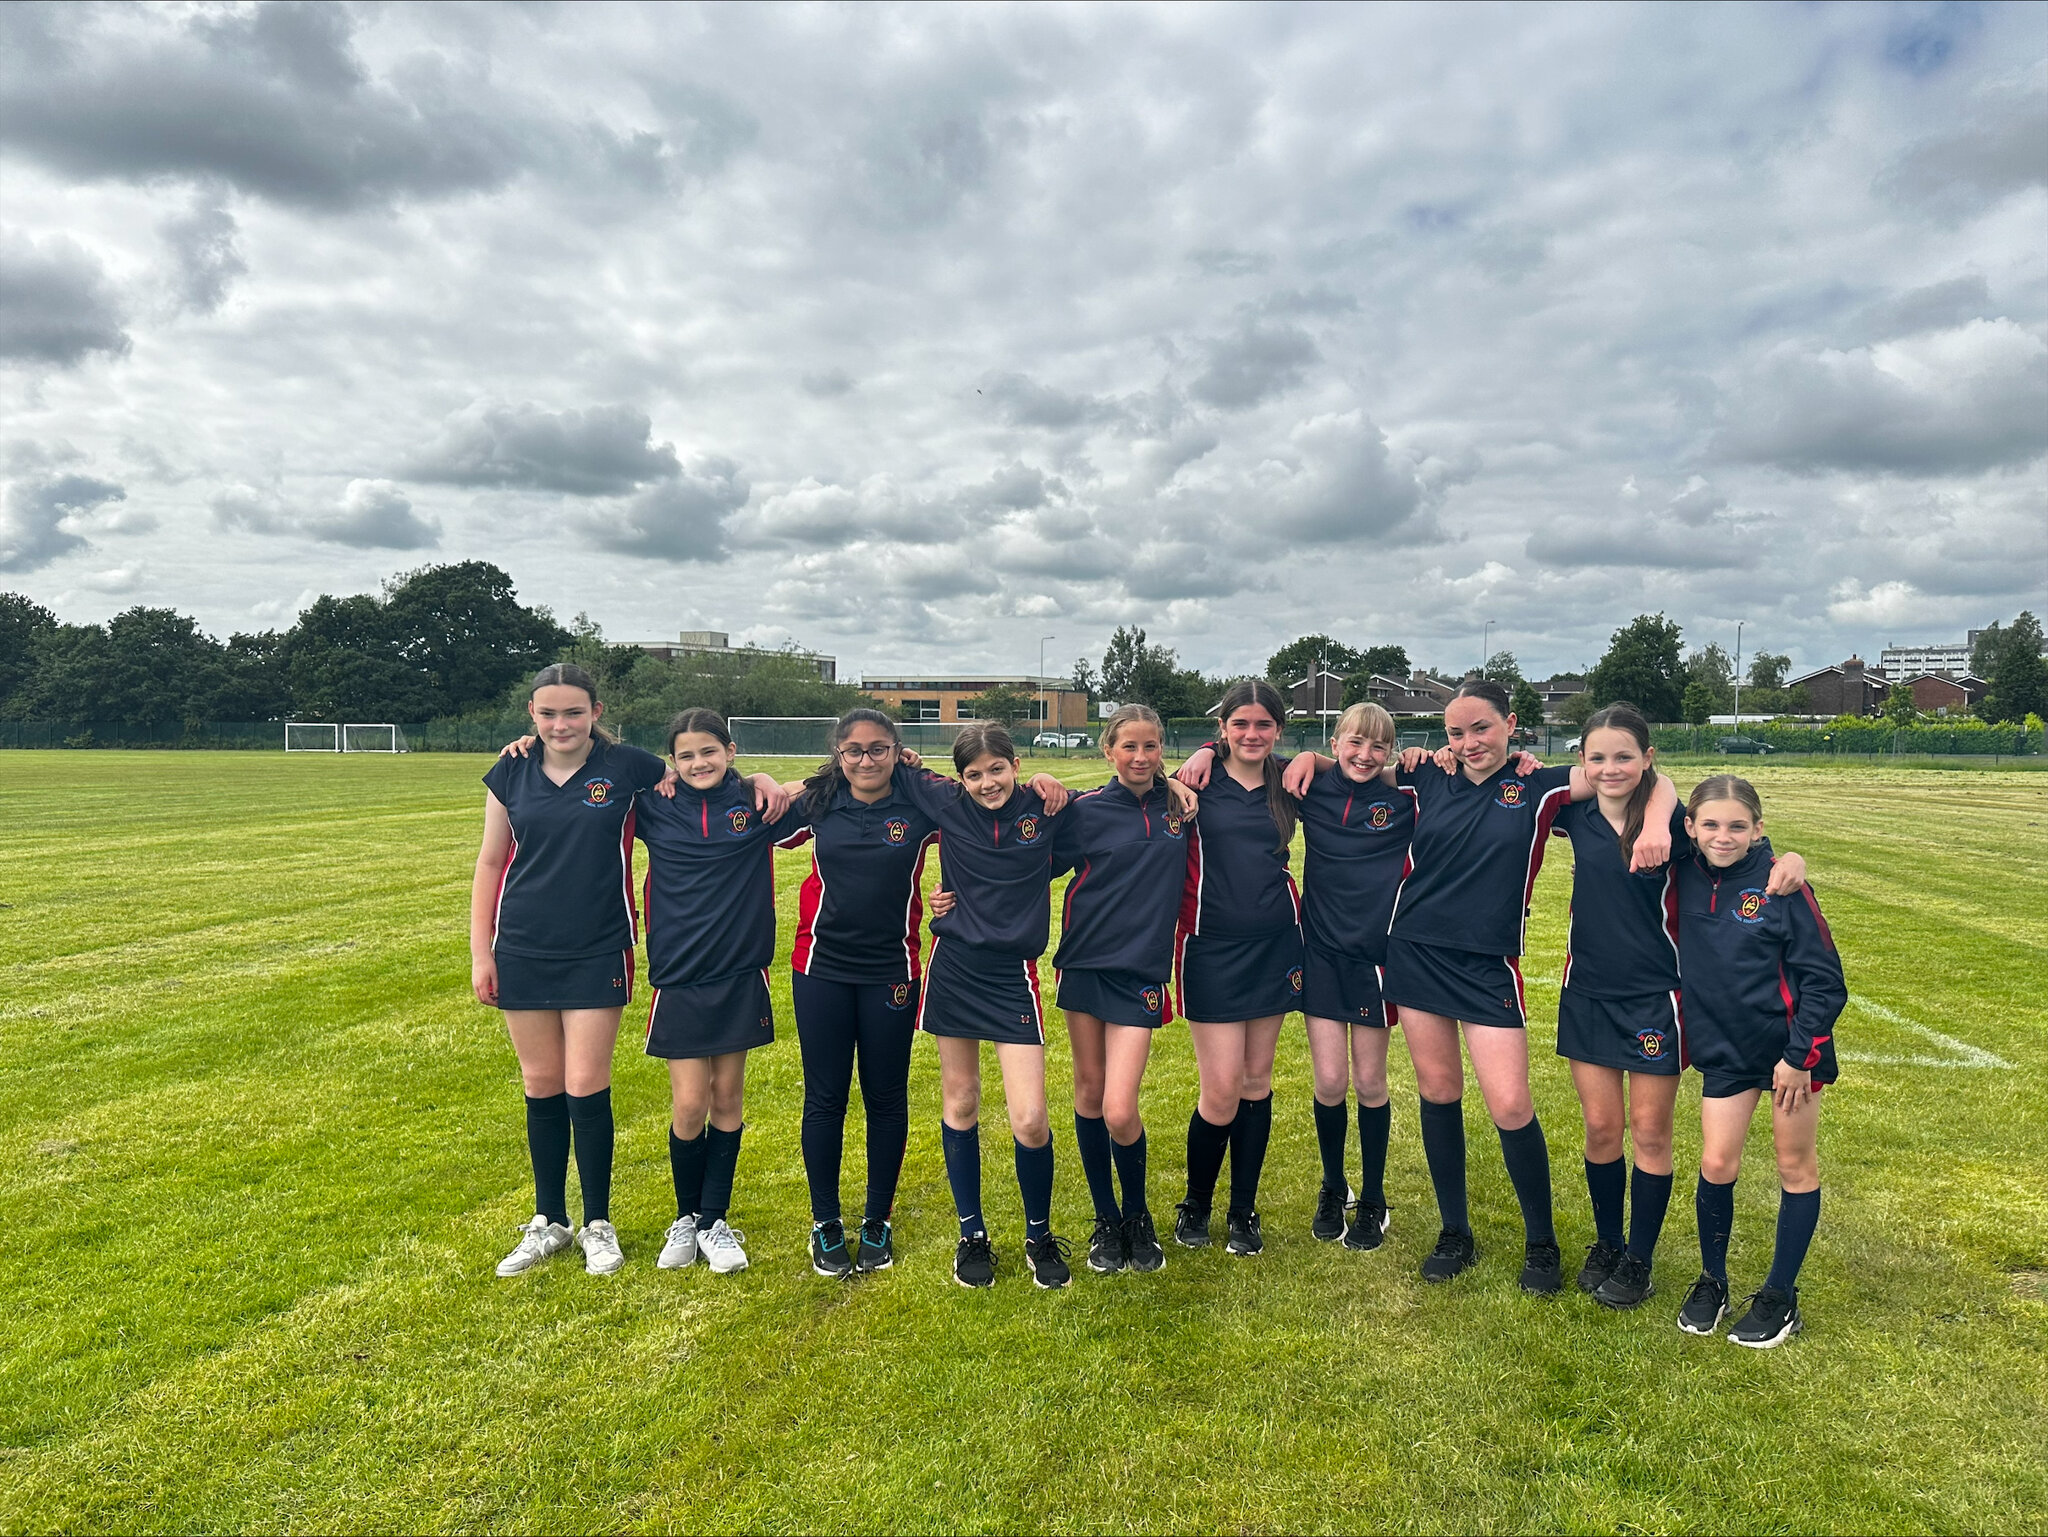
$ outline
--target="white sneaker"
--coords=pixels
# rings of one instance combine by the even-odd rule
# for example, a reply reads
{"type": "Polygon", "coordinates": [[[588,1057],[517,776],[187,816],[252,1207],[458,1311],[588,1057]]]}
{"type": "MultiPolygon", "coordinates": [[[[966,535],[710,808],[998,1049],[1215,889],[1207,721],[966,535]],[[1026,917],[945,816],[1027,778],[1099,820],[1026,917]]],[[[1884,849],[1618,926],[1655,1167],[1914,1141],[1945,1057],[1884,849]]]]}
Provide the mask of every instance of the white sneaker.
{"type": "Polygon", "coordinates": [[[576,1237],[576,1242],[585,1252],[587,1272],[591,1274],[607,1275],[618,1271],[625,1262],[618,1238],[612,1224],[607,1220],[600,1219],[586,1223],[576,1237]]]}
{"type": "Polygon", "coordinates": [[[732,1229],[723,1218],[717,1220],[701,1234],[698,1240],[707,1263],[714,1273],[725,1274],[745,1269],[749,1262],[743,1247],[744,1234],[732,1229]]]}
{"type": "Polygon", "coordinates": [[[690,1267],[698,1257],[699,1237],[696,1218],[693,1214],[678,1218],[669,1228],[656,1265],[661,1269],[676,1269],[690,1267]]]}
{"type": "Polygon", "coordinates": [[[543,1214],[536,1214],[520,1231],[522,1236],[515,1248],[498,1263],[495,1273],[500,1277],[511,1277],[521,1274],[566,1248],[573,1242],[574,1235],[570,1227],[551,1222],[543,1214]]]}

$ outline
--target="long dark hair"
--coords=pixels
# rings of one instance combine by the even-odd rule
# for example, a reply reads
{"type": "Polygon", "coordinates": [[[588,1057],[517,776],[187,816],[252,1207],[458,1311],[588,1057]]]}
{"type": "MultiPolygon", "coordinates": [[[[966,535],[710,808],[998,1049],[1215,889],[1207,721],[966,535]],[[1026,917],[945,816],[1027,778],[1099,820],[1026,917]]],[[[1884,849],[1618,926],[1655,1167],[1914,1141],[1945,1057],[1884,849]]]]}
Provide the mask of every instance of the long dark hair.
{"type": "MultiPolygon", "coordinates": [[[[567,686],[583,690],[591,701],[594,711],[599,703],[595,680],[587,670],[577,664],[557,662],[541,668],[534,676],[529,686],[528,704],[541,687],[567,686]]],[[[615,734],[598,722],[593,721],[592,732],[594,738],[607,744],[614,744],[619,740],[615,734]]]]}
{"type": "Polygon", "coordinates": [[[806,815],[817,815],[828,809],[839,787],[846,782],[839,760],[838,750],[856,724],[869,723],[883,727],[893,744],[901,745],[900,727],[896,721],[880,711],[867,707],[858,707],[841,716],[835,724],[830,737],[830,751],[826,762],[803,783],[802,808],[806,815]]]}
{"type": "MultiPolygon", "coordinates": [[[[1217,707],[1219,765],[1229,759],[1229,744],[1223,730],[1231,714],[1248,705],[1255,705],[1267,711],[1277,725],[1283,727],[1287,718],[1285,706],[1277,690],[1263,679],[1248,678],[1231,685],[1217,707]]],[[[1297,806],[1282,784],[1283,771],[1270,751],[1261,765],[1270,813],[1279,836],[1279,850],[1284,855],[1292,842],[1297,818],[1297,806]]]]}
{"type": "Polygon", "coordinates": [[[676,736],[683,734],[710,734],[726,748],[731,750],[735,745],[725,718],[714,711],[701,707],[682,710],[670,719],[665,732],[664,743],[672,757],[676,736]]]}
{"type": "Polygon", "coordinates": [[[1453,699],[1468,697],[1480,699],[1490,705],[1505,721],[1512,713],[1512,701],[1507,689],[1497,682],[1484,678],[1466,678],[1453,694],[1453,699]]]}
{"type": "Polygon", "coordinates": [[[1618,838],[1624,862],[1632,860],[1635,843],[1644,826],[1646,808],[1657,781],[1649,724],[1637,707],[1625,701],[1617,701],[1595,711],[1587,718],[1581,733],[1581,757],[1594,731],[1604,729],[1622,730],[1633,738],[1646,761],[1643,775],[1626,803],[1623,828],[1618,838]]]}

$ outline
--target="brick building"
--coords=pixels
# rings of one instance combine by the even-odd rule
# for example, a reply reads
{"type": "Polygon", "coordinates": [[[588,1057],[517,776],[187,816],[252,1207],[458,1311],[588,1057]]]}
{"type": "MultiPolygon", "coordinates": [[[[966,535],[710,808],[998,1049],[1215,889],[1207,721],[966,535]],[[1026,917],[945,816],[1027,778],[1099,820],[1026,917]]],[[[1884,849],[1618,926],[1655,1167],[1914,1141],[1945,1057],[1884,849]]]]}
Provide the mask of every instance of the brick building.
{"type": "Polygon", "coordinates": [[[1788,680],[1787,688],[1805,686],[1810,708],[1815,715],[1874,715],[1881,710],[1889,690],[1889,684],[1882,669],[1869,666],[1858,656],[1788,680]]]}

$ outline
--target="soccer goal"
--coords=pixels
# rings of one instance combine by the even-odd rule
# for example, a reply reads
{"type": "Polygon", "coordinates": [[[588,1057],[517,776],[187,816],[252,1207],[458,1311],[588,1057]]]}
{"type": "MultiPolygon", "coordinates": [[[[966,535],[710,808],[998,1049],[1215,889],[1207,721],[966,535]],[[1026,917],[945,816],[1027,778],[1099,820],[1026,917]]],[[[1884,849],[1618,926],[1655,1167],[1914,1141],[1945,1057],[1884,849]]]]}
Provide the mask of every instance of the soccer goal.
{"type": "Polygon", "coordinates": [[[342,727],[336,723],[301,722],[294,721],[284,723],[284,746],[286,752],[339,752],[343,750],[342,727]]]}
{"type": "Polygon", "coordinates": [[[744,755],[795,756],[822,755],[830,751],[830,733],[838,718],[826,717],[731,717],[727,723],[737,752],[744,755]]]}
{"type": "Polygon", "coordinates": [[[397,725],[389,723],[345,724],[341,727],[342,752],[400,753],[407,751],[407,743],[403,733],[397,725]]]}

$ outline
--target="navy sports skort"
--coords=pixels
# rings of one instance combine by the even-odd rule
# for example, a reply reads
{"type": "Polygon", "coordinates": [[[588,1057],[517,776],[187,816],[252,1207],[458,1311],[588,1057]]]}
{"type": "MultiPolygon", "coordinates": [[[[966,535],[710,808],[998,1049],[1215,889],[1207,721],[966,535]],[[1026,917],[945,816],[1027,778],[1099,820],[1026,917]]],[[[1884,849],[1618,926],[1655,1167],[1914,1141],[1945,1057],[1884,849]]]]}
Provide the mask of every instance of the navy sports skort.
{"type": "Polygon", "coordinates": [[[1325,948],[1305,939],[1301,1010],[1307,1016],[1379,1028],[1389,1028],[1397,1022],[1394,1009],[1384,1001],[1382,969],[1369,959],[1325,948]]]}
{"type": "Polygon", "coordinates": [[[1183,934],[1179,947],[1177,987],[1181,1014],[1191,1022],[1229,1023],[1284,1014],[1301,1008],[1303,981],[1303,942],[1299,926],[1293,926],[1249,938],[1183,934]]]}
{"type": "Polygon", "coordinates": [[[1164,981],[1149,979],[1133,971],[1069,968],[1057,972],[1057,1004],[1064,1011],[1085,1013],[1106,1022],[1142,1028],[1156,1028],[1175,1019],[1171,988],[1164,981]]]}
{"type": "MultiPolygon", "coordinates": [[[[1704,1081],[1702,1093],[1704,1098],[1726,1098],[1750,1090],[1758,1090],[1768,1095],[1773,1090],[1776,1058],[1734,1071],[1724,1068],[1700,1069],[1704,1081]]],[[[1839,1068],[1832,1041],[1820,1043],[1820,1058],[1810,1070],[1809,1086],[1816,1094],[1839,1079],[1839,1068]]]]}
{"type": "Polygon", "coordinates": [[[929,1034],[1011,1044],[1043,1045],[1045,1038],[1036,960],[961,943],[955,939],[941,937],[934,940],[918,1016],[918,1029],[929,1034]]]}
{"type": "Polygon", "coordinates": [[[1667,990],[1624,999],[1594,998],[1567,984],[1560,995],[1556,1051],[1559,1057],[1629,1072],[1675,1076],[1682,1071],[1681,1034],[1677,994],[1667,990]]]}
{"type": "Polygon", "coordinates": [[[704,1058],[745,1051],[772,1043],[776,1039],[766,970],[753,970],[695,985],[653,989],[645,1046],[646,1055],[669,1060],[704,1058]]]}
{"type": "Polygon", "coordinates": [[[502,1010],[546,1010],[619,1008],[631,1000],[635,954],[629,949],[587,957],[547,958],[516,955],[499,950],[494,952],[498,973],[498,1008],[502,1010]]]}
{"type": "Polygon", "coordinates": [[[1445,948],[1390,937],[1383,986],[1387,1002],[1473,1024],[1511,1028],[1526,1028],[1526,1006],[1518,958],[1445,948]]]}

